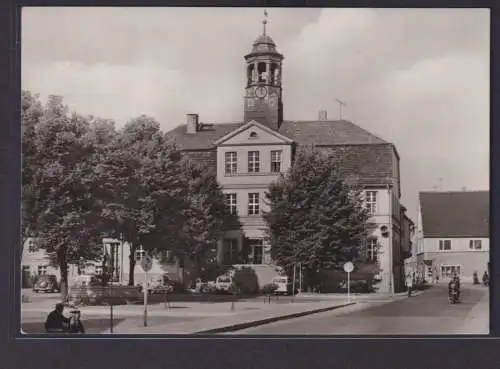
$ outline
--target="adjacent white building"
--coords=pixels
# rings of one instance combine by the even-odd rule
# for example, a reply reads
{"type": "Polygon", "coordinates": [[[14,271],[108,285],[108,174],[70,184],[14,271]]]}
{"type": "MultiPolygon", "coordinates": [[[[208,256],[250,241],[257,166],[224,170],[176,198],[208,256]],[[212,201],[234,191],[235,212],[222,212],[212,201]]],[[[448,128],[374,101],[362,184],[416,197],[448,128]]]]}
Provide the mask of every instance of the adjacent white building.
{"type": "Polygon", "coordinates": [[[489,228],[489,191],[461,191],[459,192],[420,192],[419,197],[419,203],[416,244],[418,276],[430,282],[446,281],[456,273],[465,281],[472,282],[474,272],[477,272],[480,279],[484,271],[488,271],[490,249],[489,228]]]}

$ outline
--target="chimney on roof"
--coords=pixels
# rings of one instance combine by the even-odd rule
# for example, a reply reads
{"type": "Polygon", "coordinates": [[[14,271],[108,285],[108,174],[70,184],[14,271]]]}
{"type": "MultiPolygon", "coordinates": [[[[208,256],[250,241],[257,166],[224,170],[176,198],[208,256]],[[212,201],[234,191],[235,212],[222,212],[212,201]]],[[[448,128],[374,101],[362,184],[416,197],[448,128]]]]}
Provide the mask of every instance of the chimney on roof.
{"type": "Polygon", "coordinates": [[[319,110],[318,119],[320,121],[325,121],[329,120],[327,118],[327,111],[325,110],[321,110],[320,112],[319,110]]]}
{"type": "Polygon", "coordinates": [[[186,132],[189,134],[195,134],[199,129],[199,118],[198,114],[187,114],[186,128],[186,132]]]}
{"type": "Polygon", "coordinates": [[[466,186],[462,186],[464,187],[461,187],[462,191],[466,192],[467,191],[467,187],[466,186]]]}

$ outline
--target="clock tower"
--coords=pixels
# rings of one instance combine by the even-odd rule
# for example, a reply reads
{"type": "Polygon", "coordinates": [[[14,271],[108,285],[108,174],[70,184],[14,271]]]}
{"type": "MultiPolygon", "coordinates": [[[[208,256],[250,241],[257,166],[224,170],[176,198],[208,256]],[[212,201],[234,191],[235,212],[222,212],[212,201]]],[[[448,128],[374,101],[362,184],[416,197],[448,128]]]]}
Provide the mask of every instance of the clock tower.
{"type": "Polygon", "coordinates": [[[266,27],[267,21],[263,20],[263,34],[258,37],[253,44],[253,49],[249,54],[245,55],[247,79],[246,88],[244,112],[244,119],[245,123],[251,120],[254,120],[271,128],[277,130],[281,124],[283,117],[282,88],[282,64],[284,57],[276,49],[276,45],[272,39],[266,33],[266,27]]]}

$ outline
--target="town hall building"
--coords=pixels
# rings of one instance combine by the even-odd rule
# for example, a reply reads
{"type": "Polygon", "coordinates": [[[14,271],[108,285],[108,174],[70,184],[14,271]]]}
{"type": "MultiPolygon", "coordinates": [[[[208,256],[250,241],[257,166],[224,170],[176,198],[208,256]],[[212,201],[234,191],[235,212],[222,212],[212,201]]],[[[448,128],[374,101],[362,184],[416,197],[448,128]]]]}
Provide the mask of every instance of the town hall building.
{"type": "Polygon", "coordinates": [[[260,285],[268,283],[278,274],[269,255],[270,245],[266,243],[264,236],[265,223],[262,214],[268,209],[264,199],[268,185],[291,167],[297,147],[306,145],[329,151],[337,160],[339,168],[347,180],[363,186],[366,205],[372,216],[371,221],[377,225],[367,245],[367,254],[380,268],[378,290],[385,292],[398,292],[404,288],[404,242],[408,237],[402,234],[405,209],[400,203],[401,194],[400,181],[400,158],[394,145],[346,120],[329,120],[325,111],[320,111],[317,118],[309,121],[285,120],[282,81],[284,56],[278,52],[274,41],[267,33],[264,20],[264,31],[254,42],[250,53],[244,56],[246,79],[244,103],[241,121],[225,123],[207,123],[200,120],[198,114],[188,114],[186,122],[167,133],[184,153],[193,160],[205,163],[216,170],[218,180],[224,191],[228,205],[233,213],[238,214],[243,230],[227,232],[218,249],[218,259],[220,263],[231,264],[236,254],[242,250],[244,238],[249,242],[248,264],[256,271],[260,285]]]}
{"type": "MultiPolygon", "coordinates": [[[[231,212],[238,215],[242,227],[238,230],[228,231],[219,243],[217,259],[220,264],[241,267],[235,261],[243,249],[248,250],[246,266],[255,270],[260,287],[270,282],[280,273],[270,256],[270,246],[265,239],[265,222],[262,215],[268,209],[264,199],[268,186],[292,166],[296,150],[302,146],[310,146],[330,152],[345,180],[363,187],[365,205],[371,215],[370,221],[376,225],[364,248],[369,258],[377,268],[377,291],[382,292],[398,292],[404,290],[404,261],[410,249],[410,232],[413,224],[406,214],[406,208],[401,205],[400,168],[400,158],[395,146],[347,120],[329,120],[326,111],[319,111],[317,119],[305,121],[285,120],[282,81],[284,56],[277,51],[276,44],[266,32],[264,20],[264,32],[254,41],[252,49],[244,58],[246,78],[244,104],[241,121],[224,123],[209,123],[200,121],[198,114],[187,114],[187,122],[166,133],[181,151],[194,161],[202,162],[215,170],[231,212]]],[[[118,240],[105,239],[102,244],[106,253],[111,256],[114,271],[113,280],[126,284],[129,277],[128,246],[118,240]]],[[[27,275],[52,273],[58,275],[58,269],[51,267],[47,255],[36,248],[25,247],[23,254],[23,271],[27,275]]],[[[168,273],[173,278],[179,277],[187,285],[192,285],[188,271],[180,267],[178,262],[165,266],[156,261],[148,274],[152,279],[168,273]]],[[[89,272],[98,273],[99,264],[91,263],[84,268],[70,271],[71,276],[89,272]]],[[[140,281],[145,277],[141,268],[136,266],[134,272],[135,280],[140,281]]],[[[145,251],[140,247],[134,256],[137,260],[145,251]]]]}

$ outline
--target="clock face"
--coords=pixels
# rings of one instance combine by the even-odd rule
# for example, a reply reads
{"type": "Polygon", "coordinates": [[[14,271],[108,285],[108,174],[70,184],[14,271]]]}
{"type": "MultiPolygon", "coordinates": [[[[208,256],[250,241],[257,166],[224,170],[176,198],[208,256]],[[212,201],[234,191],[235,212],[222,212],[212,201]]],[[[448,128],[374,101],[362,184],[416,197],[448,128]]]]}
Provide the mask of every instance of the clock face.
{"type": "Polygon", "coordinates": [[[267,95],[267,91],[265,87],[257,87],[255,91],[255,95],[260,98],[262,98],[266,96],[267,95]]]}

